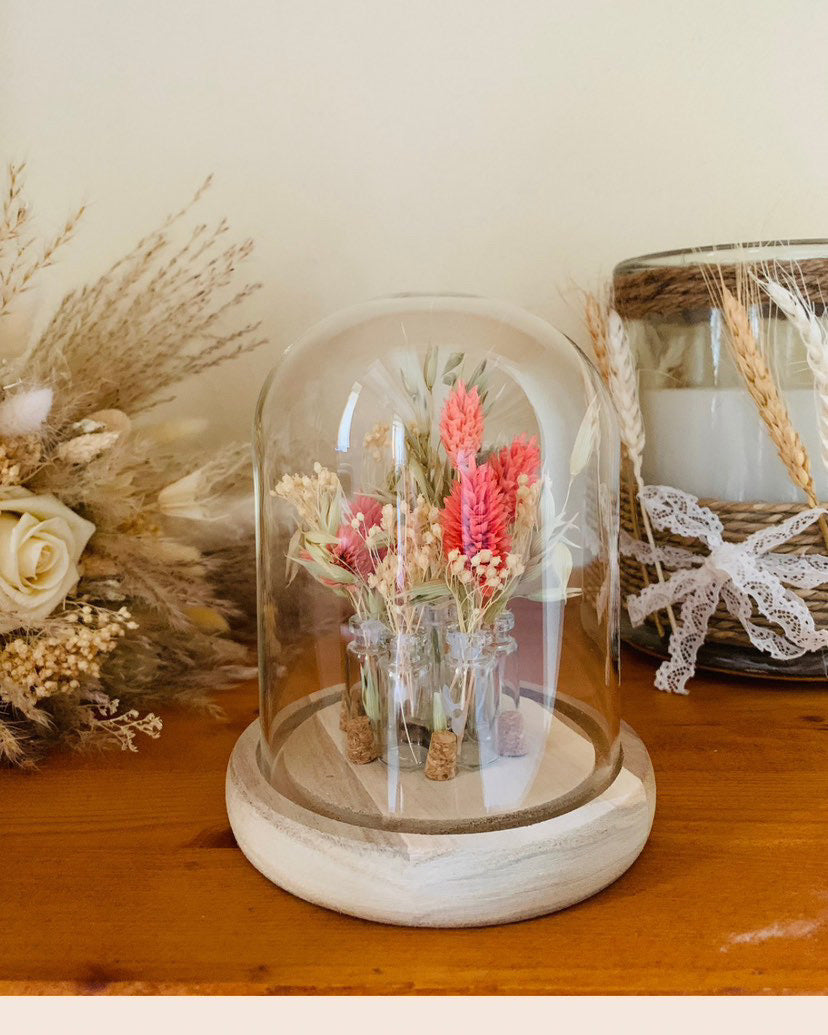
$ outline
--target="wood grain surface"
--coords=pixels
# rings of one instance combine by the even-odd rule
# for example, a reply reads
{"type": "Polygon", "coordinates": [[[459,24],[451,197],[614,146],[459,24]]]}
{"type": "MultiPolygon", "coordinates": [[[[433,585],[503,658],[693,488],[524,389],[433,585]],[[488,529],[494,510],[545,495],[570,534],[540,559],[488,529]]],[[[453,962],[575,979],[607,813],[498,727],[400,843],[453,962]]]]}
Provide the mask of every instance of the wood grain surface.
{"type": "Polygon", "coordinates": [[[159,741],[142,743],[140,754],[53,758],[36,774],[0,771],[0,993],[722,993],[828,992],[828,689],[776,690],[734,680],[699,678],[686,698],[666,696],[651,689],[654,662],[629,653],[625,656],[623,713],[650,749],[658,784],[657,813],[651,839],[634,867],[597,897],[547,918],[480,930],[395,929],[335,914],[296,899],[266,881],[235,848],[224,810],[224,770],[235,739],[256,713],[256,689],[250,684],[226,695],[227,723],[173,712],[159,741]]]}

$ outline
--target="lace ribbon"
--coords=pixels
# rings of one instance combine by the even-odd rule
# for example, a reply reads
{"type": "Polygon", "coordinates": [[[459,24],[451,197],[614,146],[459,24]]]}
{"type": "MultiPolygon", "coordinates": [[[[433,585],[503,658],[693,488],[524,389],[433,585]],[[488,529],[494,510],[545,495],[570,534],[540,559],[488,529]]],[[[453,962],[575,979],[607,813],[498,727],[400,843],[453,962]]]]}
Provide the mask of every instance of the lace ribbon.
{"type": "Polygon", "coordinates": [[[811,589],[828,582],[828,557],[821,555],[773,554],[773,550],[805,530],[827,512],[824,508],[810,508],[780,523],[752,534],[740,543],[724,542],[722,521],[692,495],[668,486],[646,486],[638,496],[657,529],[700,540],[711,551],[703,556],[677,546],[652,547],[621,532],[621,553],[651,565],[657,556],[663,566],[674,570],[664,583],[654,583],[626,599],[632,625],[640,625],[650,613],[681,603],[677,626],[669,641],[669,657],[658,669],[654,685],[667,692],[687,693],[686,684],[695,672],[696,656],[707,634],[708,623],[721,599],[730,614],[742,624],[753,646],[777,659],[791,659],[828,646],[828,630],[818,630],[806,603],[786,586],[811,589]],[[777,632],[751,621],[755,609],[782,632],[777,632]]]}

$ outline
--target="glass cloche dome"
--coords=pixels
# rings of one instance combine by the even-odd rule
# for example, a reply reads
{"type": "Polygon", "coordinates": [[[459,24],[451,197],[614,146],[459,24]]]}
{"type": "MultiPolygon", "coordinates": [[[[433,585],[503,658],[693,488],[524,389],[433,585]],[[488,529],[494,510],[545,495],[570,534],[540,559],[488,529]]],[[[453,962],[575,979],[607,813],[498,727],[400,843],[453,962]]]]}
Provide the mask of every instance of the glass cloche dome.
{"type": "Polygon", "coordinates": [[[307,813],[375,831],[444,834],[506,830],[563,815],[597,798],[615,780],[622,762],[617,683],[618,630],[617,553],[619,442],[610,404],[594,367],[567,338],[543,321],[511,305],[464,296],[400,296],[350,308],[325,321],[288,349],[262,389],[256,420],[261,738],[257,757],[262,776],[281,797],[307,813]]]}

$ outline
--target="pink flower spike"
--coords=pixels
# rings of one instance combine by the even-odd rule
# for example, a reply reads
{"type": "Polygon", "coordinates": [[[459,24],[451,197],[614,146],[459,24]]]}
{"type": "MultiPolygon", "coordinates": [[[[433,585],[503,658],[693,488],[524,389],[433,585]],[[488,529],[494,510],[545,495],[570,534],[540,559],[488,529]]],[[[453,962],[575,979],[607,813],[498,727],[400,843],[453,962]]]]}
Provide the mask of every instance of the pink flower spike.
{"type": "Polygon", "coordinates": [[[357,496],[348,505],[348,513],[338,532],[338,544],[331,549],[337,562],[365,580],[374,570],[374,561],[365,543],[365,538],[372,527],[380,525],[382,518],[382,506],[377,500],[363,496],[357,496]],[[363,518],[355,529],[351,523],[361,513],[363,518]]]}
{"type": "Polygon", "coordinates": [[[473,459],[469,468],[456,480],[439,518],[443,529],[443,547],[447,556],[455,549],[470,559],[483,550],[490,550],[493,556],[505,558],[511,549],[511,541],[507,529],[506,509],[493,469],[487,464],[477,467],[473,459]]]}
{"type": "Polygon", "coordinates": [[[472,465],[483,443],[483,410],[476,386],[468,393],[464,381],[458,381],[445,403],[440,422],[441,439],[446,452],[456,469],[461,470],[472,465]]]}
{"type": "Polygon", "coordinates": [[[505,447],[490,458],[490,463],[494,471],[498,485],[503,495],[509,524],[514,522],[517,499],[518,482],[521,475],[527,475],[527,484],[533,484],[538,478],[541,460],[540,452],[535,435],[529,441],[524,433],[514,439],[510,446],[505,447]]]}

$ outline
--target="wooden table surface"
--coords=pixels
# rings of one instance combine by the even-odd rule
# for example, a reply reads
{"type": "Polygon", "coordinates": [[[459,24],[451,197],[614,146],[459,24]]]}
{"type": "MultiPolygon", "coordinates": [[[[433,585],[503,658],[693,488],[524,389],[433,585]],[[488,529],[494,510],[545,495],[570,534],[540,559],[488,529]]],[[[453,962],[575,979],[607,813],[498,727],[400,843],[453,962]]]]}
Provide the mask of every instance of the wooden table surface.
{"type": "Polygon", "coordinates": [[[648,659],[626,654],[623,711],[650,749],[658,784],[657,812],[651,839],[633,868],[605,892],[557,915],[497,928],[452,931],[399,929],[341,916],[300,901],[265,881],[236,849],[224,809],[224,769],[235,739],[256,714],[256,691],[250,684],[225,696],[229,722],[171,713],[160,741],[142,743],[140,754],[53,758],[36,774],[0,771],[0,993],[675,993],[828,992],[828,689],[779,690],[742,682],[699,678],[688,698],[666,696],[651,689],[653,665],[648,659]]]}

